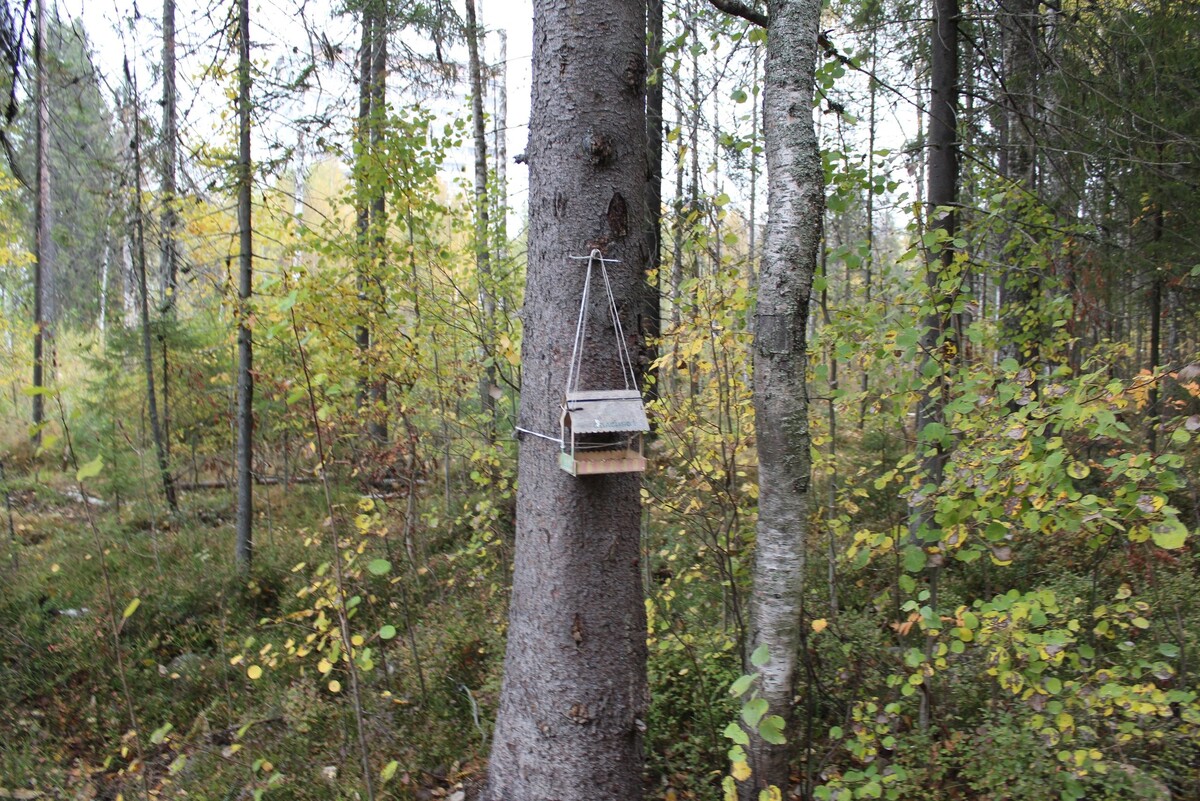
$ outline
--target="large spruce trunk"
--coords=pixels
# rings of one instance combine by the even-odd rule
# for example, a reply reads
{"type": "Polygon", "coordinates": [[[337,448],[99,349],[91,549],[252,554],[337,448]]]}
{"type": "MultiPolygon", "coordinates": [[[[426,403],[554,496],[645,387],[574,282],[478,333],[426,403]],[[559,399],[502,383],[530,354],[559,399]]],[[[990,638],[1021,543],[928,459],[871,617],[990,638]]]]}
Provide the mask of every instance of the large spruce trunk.
{"type": "Polygon", "coordinates": [[[816,0],[776,0],[770,3],[763,118],[768,175],[768,216],[759,284],[754,353],[754,395],[760,490],[751,616],[750,649],[767,646],[770,660],[759,669],[759,693],[769,704],[770,713],[784,717],[789,744],[773,745],[755,736],[751,740],[752,785],[756,788],[774,785],[787,792],[790,757],[796,738],[792,705],[797,675],[811,468],[808,414],[806,335],[810,294],[820,246],[824,200],[822,167],[811,115],[820,2],[816,0]]]}
{"type": "MultiPolygon", "coordinates": [[[[531,432],[520,435],[516,547],[505,672],[489,770],[488,797],[496,801],[598,800],[629,801],[642,797],[641,732],[648,702],[646,682],[646,621],[639,569],[640,477],[636,473],[575,478],[558,468],[558,444],[542,437],[556,437],[587,262],[570,260],[597,248],[620,264],[608,264],[613,290],[631,352],[636,352],[638,284],[648,252],[644,238],[645,158],[645,1],[617,0],[567,3],[537,0],[535,8],[531,134],[527,153],[530,166],[530,228],[526,299],[524,308],[523,385],[518,425],[531,432]]],[[[584,348],[580,389],[624,387],[612,327],[595,315],[584,348]]],[[[604,297],[594,282],[592,298],[604,297]]]]}

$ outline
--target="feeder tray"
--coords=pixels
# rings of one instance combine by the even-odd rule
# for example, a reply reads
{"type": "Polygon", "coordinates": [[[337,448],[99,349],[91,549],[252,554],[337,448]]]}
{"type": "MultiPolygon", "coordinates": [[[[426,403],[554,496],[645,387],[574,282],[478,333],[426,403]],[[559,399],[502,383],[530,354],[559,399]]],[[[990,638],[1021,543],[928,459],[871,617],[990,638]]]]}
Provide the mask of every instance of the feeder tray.
{"type": "Polygon", "coordinates": [[[567,392],[561,417],[561,440],[564,448],[560,454],[560,467],[574,476],[613,473],[640,472],[646,469],[646,460],[643,453],[643,433],[650,431],[641,396],[636,390],[605,390],[567,392]]]}
{"type": "Polygon", "coordinates": [[[560,422],[561,426],[559,464],[562,469],[574,476],[645,471],[646,465],[643,449],[643,434],[649,431],[647,417],[621,324],[605,263],[599,250],[594,248],[588,257],[571,257],[588,261],[560,422]],[[596,267],[607,295],[607,307],[616,338],[617,357],[620,364],[624,387],[619,389],[580,390],[579,385],[583,356],[590,289],[594,267],[596,267]]]}

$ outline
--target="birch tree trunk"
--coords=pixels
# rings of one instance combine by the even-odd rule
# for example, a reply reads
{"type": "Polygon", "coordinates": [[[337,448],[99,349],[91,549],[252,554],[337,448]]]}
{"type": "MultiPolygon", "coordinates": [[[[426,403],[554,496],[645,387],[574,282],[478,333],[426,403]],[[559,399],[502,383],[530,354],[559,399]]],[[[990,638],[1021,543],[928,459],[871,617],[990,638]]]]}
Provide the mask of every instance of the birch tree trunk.
{"type": "MultiPolygon", "coordinates": [[[[820,0],[771,0],[763,104],[763,124],[768,183],[768,213],[759,278],[754,351],[754,394],[760,486],[749,649],[767,646],[769,661],[759,669],[759,692],[772,713],[784,717],[786,736],[795,741],[793,703],[796,685],[811,471],[806,374],[809,300],[820,244],[824,201],[822,168],[812,117],[812,107],[820,0]]],[[[791,744],[771,744],[753,735],[750,752],[753,786],[761,789],[773,784],[787,794],[791,744]]]]}
{"type": "MultiPolygon", "coordinates": [[[[528,159],[530,166],[529,255],[524,309],[523,376],[519,426],[540,435],[521,434],[514,571],[504,678],[490,762],[488,798],[494,801],[634,801],[642,796],[642,733],[648,701],[646,681],[646,619],[639,567],[640,475],[624,474],[573,477],[559,468],[556,438],[585,273],[585,262],[569,260],[597,248],[610,260],[609,272],[624,331],[635,341],[641,267],[648,256],[644,232],[645,174],[645,0],[595,0],[586,4],[535,0],[533,92],[528,159]]],[[[584,346],[580,388],[623,387],[612,326],[598,324],[595,317],[584,346]]]]}
{"type": "Polygon", "coordinates": [[[238,193],[239,253],[239,285],[237,403],[237,474],[236,555],[239,569],[247,573],[252,560],[253,484],[253,359],[251,330],[249,324],[249,305],[252,292],[253,245],[251,206],[252,170],[250,132],[250,29],[249,0],[239,0],[238,122],[239,130],[238,193]]]}

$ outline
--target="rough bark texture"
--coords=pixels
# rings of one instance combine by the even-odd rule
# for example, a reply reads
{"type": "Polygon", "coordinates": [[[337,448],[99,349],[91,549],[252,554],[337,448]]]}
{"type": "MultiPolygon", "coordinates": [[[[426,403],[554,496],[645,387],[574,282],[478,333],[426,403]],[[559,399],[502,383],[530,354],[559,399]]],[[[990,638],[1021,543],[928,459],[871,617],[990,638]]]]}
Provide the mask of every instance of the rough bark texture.
{"type": "MultiPolygon", "coordinates": [[[[640,475],[629,474],[575,478],[558,468],[558,444],[524,433],[520,444],[516,547],[505,672],[489,770],[488,798],[494,801],[632,800],[642,797],[641,732],[648,702],[646,682],[646,622],[639,568],[640,475]]],[[[634,340],[640,270],[647,257],[643,230],[645,185],[645,3],[641,0],[566,2],[536,0],[535,7],[531,136],[527,153],[531,170],[529,256],[524,312],[523,379],[519,425],[556,438],[586,263],[568,259],[600,247],[606,257],[621,260],[608,266],[625,332],[634,340]]],[[[581,388],[623,387],[613,332],[600,313],[594,314],[584,352],[581,388]]]]}
{"type": "Polygon", "coordinates": [[[240,233],[238,347],[239,360],[237,378],[237,483],[236,550],[237,562],[242,570],[248,570],[252,559],[253,481],[253,416],[252,339],[248,320],[253,268],[251,215],[252,170],[250,134],[250,31],[249,0],[239,0],[239,92],[238,96],[239,144],[238,218],[240,233]]]}
{"type": "Polygon", "coordinates": [[[753,736],[751,743],[751,782],[757,789],[772,784],[787,792],[788,758],[796,738],[792,709],[797,670],[811,471],[806,374],[807,322],[812,282],[817,265],[824,205],[823,174],[812,118],[814,76],[820,0],[776,0],[770,3],[763,113],[764,136],[768,175],[768,215],[759,281],[754,360],[754,390],[760,490],[749,649],[767,645],[771,660],[761,668],[759,690],[773,714],[784,716],[789,744],[774,746],[753,736]]]}

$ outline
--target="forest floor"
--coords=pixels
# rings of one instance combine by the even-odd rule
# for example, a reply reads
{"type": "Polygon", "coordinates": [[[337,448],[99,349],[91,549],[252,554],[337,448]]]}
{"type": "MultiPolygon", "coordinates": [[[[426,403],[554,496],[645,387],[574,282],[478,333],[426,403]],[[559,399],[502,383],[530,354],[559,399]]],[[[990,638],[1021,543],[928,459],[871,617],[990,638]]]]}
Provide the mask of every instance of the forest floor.
{"type": "Polygon", "coordinates": [[[248,576],[235,570],[231,498],[227,491],[188,492],[180,515],[168,515],[159,503],[84,501],[69,476],[42,472],[8,478],[10,509],[5,509],[0,630],[0,798],[127,799],[145,797],[227,799],[269,797],[304,799],[364,798],[362,742],[378,798],[462,798],[486,751],[480,708],[491,708],[498,684],[504,604],[448,541],[422,543],[422,568],[392,577],[356,566],[380,549],[393,515],[382,500],[374,503],[363,527],[363,500],[349,491],[338,497],[337,516],[358,525],[343,524],[343,596],[357,653],[353,678],[340,646],[331,565],[330,524],[318,486],[258,487],[255,562],[248,576]]]}

